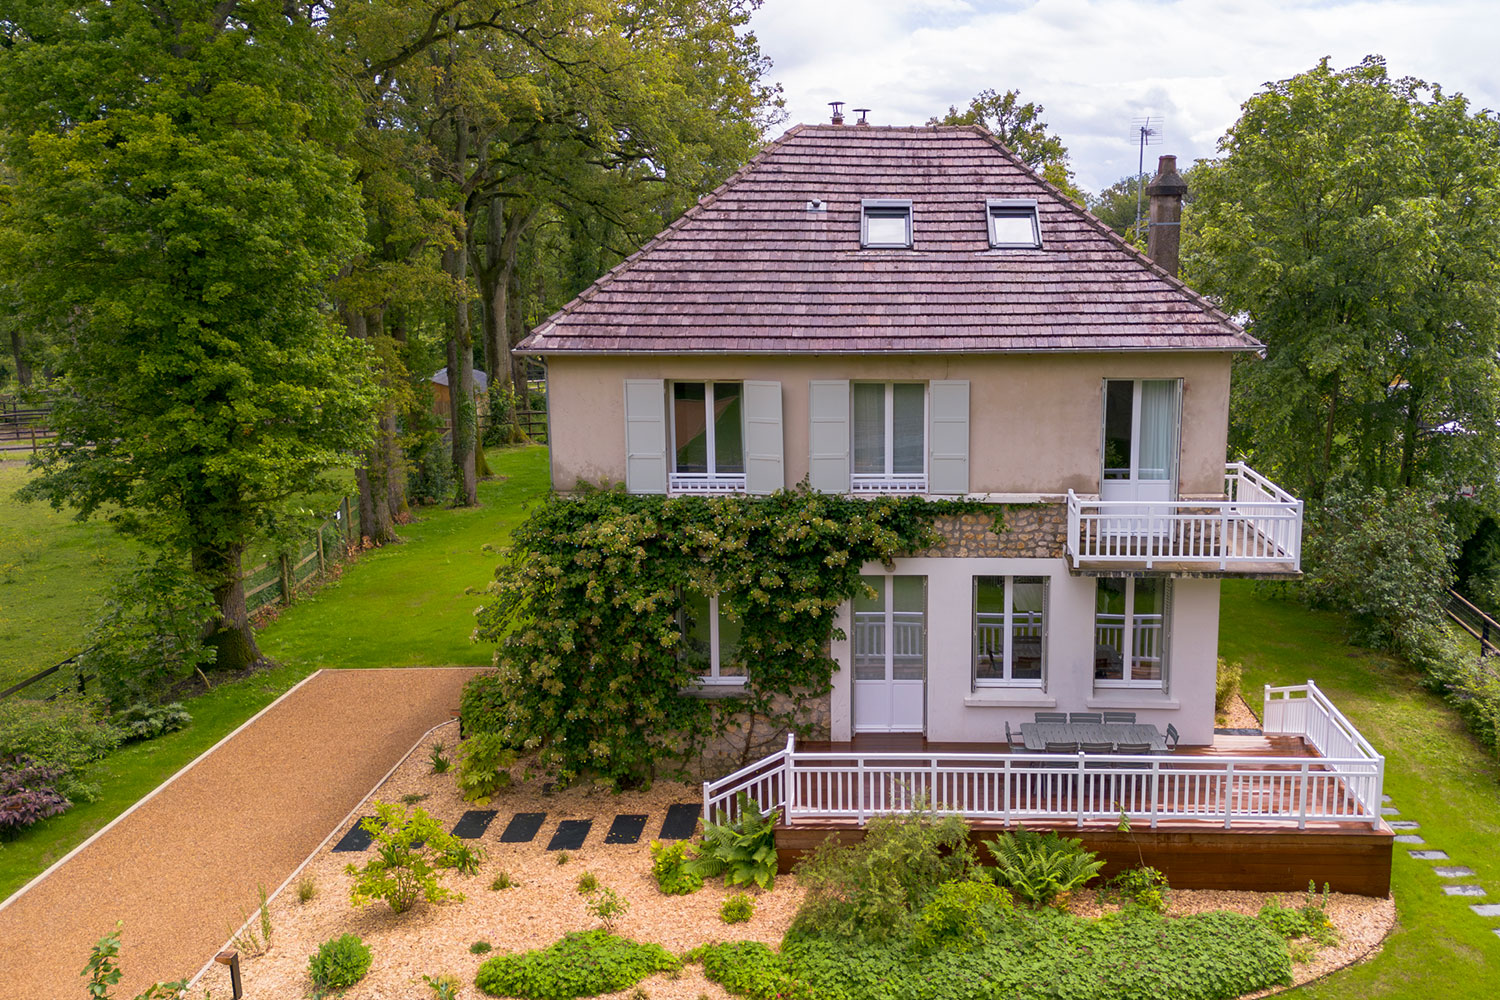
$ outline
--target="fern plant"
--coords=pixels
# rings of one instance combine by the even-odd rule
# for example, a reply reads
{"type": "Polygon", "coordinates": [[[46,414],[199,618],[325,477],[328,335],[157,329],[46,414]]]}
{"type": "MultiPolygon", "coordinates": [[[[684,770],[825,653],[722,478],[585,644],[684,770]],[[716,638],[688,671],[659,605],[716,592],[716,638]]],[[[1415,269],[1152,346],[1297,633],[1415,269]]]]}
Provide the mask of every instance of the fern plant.
{"type": "Polygon", "coordinates": [[[1052,831],[1041,833],[1023,828],[983,842],[997,863],[993,873],[996,881],[1012,889],[1015,894],[1035,905],[1049,904],[1060,895],[1080,887],[1097,875],[1104,865],[1094,854],[1083,848],[1081,840],[1065,838],[1052,831]]]}
{"type": "Polygon", "coordinates": [[[685,871],[704,879],[723,876],[727,886],[755,884],[765,890],[772,887],[777,871],[777,855],[774,842],[774,828],[780,816],[779,809],[763,815],[757,803],[741,792],[737,798],[738,817],[732,821],[721,811],[718,823],[705,823],[701,843],[694,848],[694,857],[687,859],[683,866],[685,871]]]}

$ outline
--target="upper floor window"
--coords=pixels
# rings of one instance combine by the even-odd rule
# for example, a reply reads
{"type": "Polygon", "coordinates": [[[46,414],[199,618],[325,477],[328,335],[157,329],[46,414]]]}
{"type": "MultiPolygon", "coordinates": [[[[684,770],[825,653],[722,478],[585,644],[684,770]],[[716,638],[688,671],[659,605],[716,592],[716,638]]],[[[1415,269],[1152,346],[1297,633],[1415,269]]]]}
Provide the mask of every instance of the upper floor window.
{"type": "Polygon", "coordinates": [[[1102,578],[1097,581],[1094,635],[1095,649],[1094,681],[1100,686],[1134,686],[1160,688],[1164,686],[1166,655],[1166,633],[1168,589],[1167,581],[1157,578],[1114,579],[1102,578]]]}
{"type": "Polygon", "coordinates": [[[746,488],[744,439],[743,382],[672,382],[671,424],[673,463],[670,485],[671,491],[692,492],[742,490],[746,488]]]}
{"type": "Polygon", "coordinates": [[[906,249],[912,247],[912,205],[909,200],[865,199],[862,203],[862,220],[861,247],[866,248],[906,249]]]}
{"type": "Polygon", "coordinates": [[[1041,686],[1043,682],[1043,658],[1045,634],[1046,579],[1042,577],[981,576],[974,579],[974,645],[975,651],[974,680],[976,686],[1006,685],[1041,686]]]}
{"type": "Polygon", "coordinates": [[[690,666],[704,684],[744,684],[746,680],[745,666],[737,659],[741,630],[739,623],[721,614],[718,597],[709,597],[693,591],[684,591],[678,622],[684,637],[679,658],[690,666]]]}
{"type": "Polygon", "coordinates": [[[1033,199],[990,199],[987,204],[990,245],[996,248],[1039,248],[1041,244],[1037,204],[1033,199]]]}
{"type": "Polygon", "coordinates": [[[852,420],[852,492],[925,492],[927,488],[926,461],[926,386],[920,383],[888,383],[856,382],[851,385],[852,420]]]}

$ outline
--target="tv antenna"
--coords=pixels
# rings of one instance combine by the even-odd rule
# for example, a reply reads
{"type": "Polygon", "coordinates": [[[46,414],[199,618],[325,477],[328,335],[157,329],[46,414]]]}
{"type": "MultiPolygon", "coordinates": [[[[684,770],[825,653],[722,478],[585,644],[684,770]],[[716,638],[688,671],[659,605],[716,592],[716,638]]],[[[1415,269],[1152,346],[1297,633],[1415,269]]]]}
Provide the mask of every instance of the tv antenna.
{"type": "Polygon", "coordinates": [[[1162,140],[1162,120],[1158,115],[1132,118],[1132,137],[1138,141],[1138,181],[1136,226],[1138,230],[1141,224],[1144,181],[1144,152],[1147,145],[1159,144],[1162,140]]]}

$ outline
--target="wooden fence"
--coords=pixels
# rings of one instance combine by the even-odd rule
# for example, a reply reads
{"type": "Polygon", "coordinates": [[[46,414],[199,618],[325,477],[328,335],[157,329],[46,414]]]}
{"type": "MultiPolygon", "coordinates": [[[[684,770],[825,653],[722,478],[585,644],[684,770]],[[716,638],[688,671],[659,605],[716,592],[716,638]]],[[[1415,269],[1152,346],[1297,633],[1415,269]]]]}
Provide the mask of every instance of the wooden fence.
{"type": "Polygon", "coordinates": [[[0,450],[30,450],[34,452],[53,437],[48,421],[51,411],[51,404],[26,402],[8,396],[0,398],[0,450]]]}
{"type": "Polygon", "coordinates": [[[324,574],[333,566],[347,561],[353,546],[360,538],[351,516],[350,501],[346,495],[335,509],[291,551],[248,569],[244,574],[247,611],[253,612],[271,603],[290,604],[298,587],[324,574]]]}

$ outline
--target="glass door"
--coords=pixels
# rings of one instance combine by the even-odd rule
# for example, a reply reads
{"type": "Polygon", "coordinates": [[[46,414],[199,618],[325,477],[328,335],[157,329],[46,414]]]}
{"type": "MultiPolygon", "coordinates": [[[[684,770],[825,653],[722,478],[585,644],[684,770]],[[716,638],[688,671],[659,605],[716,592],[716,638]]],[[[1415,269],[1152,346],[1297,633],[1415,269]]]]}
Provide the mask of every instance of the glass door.
{"type": "Polygon", "coordinates": [[[1101,500],[1175,501],[1180,417],[1179,410],[1180,380],[1112,380],[1105,380],[1104,396],[1101,500]]]}
{"type": "Polygon", "coordinates": [[[854,600],[853,642],[853,728],[858,732],[922,732],[924,727],[926,652],[925,576],[861,576],[861,580],[876,593],[874,599],[861,595],[854,600]]]}

